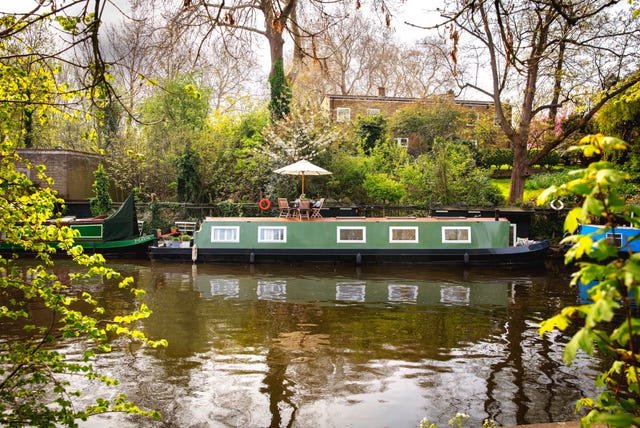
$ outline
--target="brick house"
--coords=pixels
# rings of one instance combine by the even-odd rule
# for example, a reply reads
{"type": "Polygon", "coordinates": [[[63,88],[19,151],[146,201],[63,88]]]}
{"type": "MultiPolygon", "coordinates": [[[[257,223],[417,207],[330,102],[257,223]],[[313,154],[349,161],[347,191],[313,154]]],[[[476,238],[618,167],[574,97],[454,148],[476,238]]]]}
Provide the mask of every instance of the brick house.
{"type": "MultiPolygon", "coordinates": [[[[385,95],[385,88],[379,87],[377,96],[347,95],[339,95],[327,94],[321,104],[321,109],[329,114],[332,121],[338,123],[348,123],[360,116],[370,116],[379,114],[385,117],[390,117],[400,109],[416,105],[420,103],[427,104],[435,104],[437,100],[425,98],[391,97],[385,95]]],[[[455,104],[469,110],[469,123],[471,127],[479,113],[494,112],[494,103],[490,101],[484,101],[452,99],[455,104]]],[[[399,135],[394,138],[399,145],[413,151],[418,150],[419,142],[414,135],[399,135]]]]}

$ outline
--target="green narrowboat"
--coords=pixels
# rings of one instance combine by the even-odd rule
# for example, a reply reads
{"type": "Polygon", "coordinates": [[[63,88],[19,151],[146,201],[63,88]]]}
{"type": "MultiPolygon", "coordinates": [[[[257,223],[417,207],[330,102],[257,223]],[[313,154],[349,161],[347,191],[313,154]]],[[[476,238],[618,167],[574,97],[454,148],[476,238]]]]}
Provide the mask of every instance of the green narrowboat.
{"type": "MultiPolygon", "coordinates": [[[[137,219],[134,198],[131,194],[114,214],[108,216],[87,218],[65,217],[49,220],[48,224],[55,224],[68,227],[79,232],[79,236],[75,240],[76,244],[82,245],[86,254],[101,253],[106,257],[115,258],[146,258],[148,249],[155,239],[155,235],[141,235],[137,219]]],[[[24,252],[20,248],[0,240],[0,253],[4,254],[24,252]]],[[[56,246],[54,241],[49,245],[56,246]]]]}
{"type": "Polygon", "coordinates": [[[414,217],[387,217],[381,218],[347,217],[315,218],[304,220],[289,217],[283,218],[257,217],[252,218],[236,217],[207,217],[201,223],[200,227],[194,234],[191,248],[172,248],[160,245],[150,246],[149,256],[153,261],[236,262],[256,263],[267,262],[348,262],[357,264],[410,263],[448,263],[470,265],[513,265],[542,263],[549,247],[549,242],[518,238],[514,225],[504,218],[414,217]]]}

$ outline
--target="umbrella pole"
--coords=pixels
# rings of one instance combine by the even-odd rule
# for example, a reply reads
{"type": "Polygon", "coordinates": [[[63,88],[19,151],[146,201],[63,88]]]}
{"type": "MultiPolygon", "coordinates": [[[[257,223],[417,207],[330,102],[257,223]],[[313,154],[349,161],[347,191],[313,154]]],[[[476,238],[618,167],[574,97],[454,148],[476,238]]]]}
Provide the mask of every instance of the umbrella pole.
{"type": "Polygon", "coordinates": [[[305,193],[304,188],[304,170],[301,175],[302,179],[302,189],[301,194],[304,194],[305,193]]]}

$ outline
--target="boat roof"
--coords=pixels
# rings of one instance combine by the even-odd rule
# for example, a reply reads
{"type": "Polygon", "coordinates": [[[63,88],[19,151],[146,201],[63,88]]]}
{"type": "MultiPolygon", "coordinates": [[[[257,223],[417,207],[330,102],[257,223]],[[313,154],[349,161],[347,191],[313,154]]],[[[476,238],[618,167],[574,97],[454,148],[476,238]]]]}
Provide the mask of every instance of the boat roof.
{"type": "MultiPolygon", "coordinates": [[[[481,222],[508,221],[507,218],[501,217],[497,219],[492,217],[467,217],[445,216],[440,217],[436,216],[428,217],[398,216],[376,217],[346,216],[340,216],[338,217],[327,217],[304,219],[303,222],[326,222],[347,221],[370,222],[405,221],[410,222],[425,222],[468,221],[481,222]]],[[[272,222],[276,221],[287,222],[297,222],[302,221],[296,217],[211,217],[207,216],[203,221],[228,222],[272,222]]]]}

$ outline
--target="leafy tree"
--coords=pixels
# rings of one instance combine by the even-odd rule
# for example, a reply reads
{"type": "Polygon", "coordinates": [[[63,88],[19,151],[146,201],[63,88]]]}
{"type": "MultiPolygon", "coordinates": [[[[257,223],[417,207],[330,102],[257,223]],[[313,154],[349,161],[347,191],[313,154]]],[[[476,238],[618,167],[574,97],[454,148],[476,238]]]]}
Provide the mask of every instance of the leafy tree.
{"type": "MultiPolygon", "coordinates": [[[[619,95],[608,102],[600,111],[596,118],[596,127],[602,134],[618,137],[629,143],[629,149],[621,160],[625,162],[621,167],[633,175],[633,182],[638,182],[638,176],[640,176],[640,84],[637,84],[623,94],[619,95]]],[[[633,202],[637,203],[637,199],[633,202]]]]}
{"type": "Polygon", "coordinates": [[[109,181],[103,165],[101,162],[94,174],[95,180],[92,186],[95,197],[90,199],[90,209],[93,216],[99,216],[109,214],[111,210],[112,201],[109,192],[109,181]]]}
{"type": "Polygon", "coordinates": [[[146,147],[140,150],[147,161],[143,164],[146,184],[162,200],[172,199],[171,183],[176,183],[177,175],[175,167],[177,159],[189,145],[195,145],[197,141],[203,138],[207,127],[209,89],[198,87],[195,76],[189,75],[182,75],[168,82],[153,96],[146,99],[142,107],[142,120],[148,124],[143,130],[142,137],[146,147]]]}
{"type": "Polygon", "coordinates": [[[420,103],[414,106],[408,107],[400,110],[393,115],[389,122],[389,131],[390,135],[394,135],[415,136],[419,141],[419,147],[413,154],[419,154],[424,153],[431,149],[434,139],[438,137],[447,139],[460,136],[465,124],[465,112],[459,107],[454,104],[453,99],[442,98],[436,100],[432,103],[420,103]]]}
{"type": "Polygon", "coordinates": [[[459,86],[479,91],[495,101],[496,121],[510,142],[510,146],[514,153],[509,202],[514,203],[522,199],[529,168],[575,133],[581,131],[608,100],[625,91],[640,81],[640,73],[637,68],[638,45],[635,40],[640,22],[627,10],[617,10],[618,1],[600,0],[571,2],[515,0],[498,0],[493,2],[452,2],[440,11],[447,26],[453,25],[447,33],[453,42],[451,49],[451,70],[459,79],[459,86]],[[536,157],[527,157],[532,122],[545,113],[551,131],[555,128],[562,109],[578,110],[580,117],[547,140],[536,157]],[[486,54],[479,57],[477,67],[484,67],[481,62],[489,63],[486,71],[487,79],[465,79],[464,74],[458,74],[458,62],[475,56],[463,54],[465,36],[472,40],[470,48],[476,51],[483,49],[486,54]],[[514,93],[523,94],[515,103],[512,99],[514,93]]]}
{"type": "Polygon", "coordinates": [[[495,206],[503,202],[499,189],[492,186],[487,174],[476,166],[473,156],[469,148],[465,145],[455,142],[436,139],[431,153],[418,156],[413,162],[405,164],[401,169],[399,173],[406,190],[406,202],[410,204],[425,204],[430,207],[441,205],[452,205],[495,206]]]}
{"type": "MultiPolygon", "coordinates": [[[[166,345],[166,341],[151,341],[131,325],[151,314],[149,308],[140,301],[144,291],[134,288],[132,278],[121,278],[119,273],[108,267],[102,255],[85,255],[81,246],[74,244],[74,232],[68,227],[49,223],[64,202],[49,186],[38,187],[22,172],[28,170],[48,185],[53,182],[45,176],[43,166],[35,167],[17,155],[16,148],[23,144],[25,125],[35,146],[35,124],[43,125],[48,118],[59,113],[67,121],[74,116],[63,109],[66,103],[72,103],[78,115],[83,104],[79,102],[81,96],[100,96],[107,78],[99,52],[88,61],[94,60],[73,81],[77,87],[68,82],[55,82],[59,71],[55,60],[83,42],[93,41],[96,48],[102,0],[94,1],[96,15],[74,3],[62,3],[45,0],[34,4],[28,13],[4,14],[0,20],[0,107],[0,153],[0,227],[3,243],[33,254],[35,258],[27,263],[19,258],[18,252],[0,256],[0,321],[4,333],[0,348],[0,424],[4,426],[76,426],[76,422],[101,413],[119,412],[158,417],[158,412],[142,410],[120,393],[98,398],[94,403],[81,402],[81,390],[86,384],[116,386],[118,381],[97,370],[101,356],[111,351],[113,344],[129,339],[154,347],[166,345]],[[102,281],[116,280],[121,288],[131,291],[136,310],[107,316],[95,298],[77,285],[87,280],[102,281]],[[60,50],[51,52],[38,44],[28,44],[28,31],[55,18],[62,34],[60,50]],[[53,256],[55,252],[67,253],[78,266],[67,279],[54,275],[53,256]],[[70,346],[81,348],[81,358],[76,358],[65,351],[70,346]],[[23,68],[19,62],[27,59],[30,66],[23,68]]],[[[66,56],[67,64],[74,61],[66,56]]]]}
{"type": "Polygon", "coordinates": [[[327,168],[334,173],[327,177],[327,195],[331,195],[333,198],[356,202],[362,201],[366,201],[367,197],[363,184],[367,173],[371,171],[368,166],[369,162],[369,158],[363,155],[352,155],[341,151],[333,152],[333,156],[327,168]]]}
{"type": "Polygon", "coordinates": [[[202,160],[201,164],[203,171],[201,175],[203,182],[203,198],[211,202],[230,200],[238,202],[256,202],[264,197],[264,191],[269,192],[268,184],[274,175],[272,171],[277,167],[259,148],[265,143],[261,132],[269,122],[270,116],[267,107],[263,107],[241,115],[216,115],[213,119],[206,137],[196,143],[195,146],[202,160]]]}
{"type": "MultiPolygon", "coordinates": [[[[640,426],[640,387],[638,374],[640,325],[637,309],[640,302],[640,258],[637,253],[622,257],[614,244],[602,239],[595,243],[591,236],[570,235],[560,243],[572,245],[565,255],[565,262],[576,264],[580,269],[572,274],[571,285],[593,285],[589,291],[590,303],[563,308],[561,313],[541,323],[539,331],[541,335],[554,329],[565,330],[572,324],[573,336],[566,346],[562,357],[566,364],[571,364],[580,350],[590,355],[597,351],[612,365],[597,377],[596,384],[603,391],[595,398],[585,397],[577,403],[577,410],[587,410],[581,425],[599,424],[617,427],[640,426]]],[[[613,229],[623,224],[640,228],[640,208],[626,203],[619,192],[619,188],[629,176],[618,169],[610,162],[599,160],[574,173],[572,180],[560,186],[552,186],[540,195],[537,203],[541,205],[557,198],[577,196],[583,203],[571,209],[565,218],[564,229],[569,233],[574,233],[580,223],[590,223],[595,219],[604,223],[606,228],[613,229]]],[[[625,149],[627,145],[621,140],[600,135],[591,135],[582,140],[579,149],[587,157],[600,157],[608,151],[625,149]]]]}
{"type": "Polygon", "coordinates": [[[13,330],[14,334],[5,336],[0,346],[0,424],[7,426],[27,425],[32,426],[76,425],[76,421],[101,413],[118,412],[158,417],[158,412],[142,410],[121,394],[96,399],[95,403],[83,405],[78,401],[81,386],[74,379],[84,378],[86,382],[117,386],[117,381],[97,370],[100,356],[111,351],[113,338],[129,338],[154,347],[166,345],[166,341],[153,341],[131,327],[132,323],[149,316],[151,310],[137,300],[137,307],[131,314],[121,313],[109,318],[104,315],[104,310],[88,292],[79,291],[75,283],[89,279],[117,279],[121,288],[130,290],[136,298],[142,297],[143,291],[133,287],[132,278],[120,278],[119,273],[106,266],[105,259],[99,254],[91,256],[84,254],[81,246],[74,245],[74,232],[67,227],[46,223],[55,214],[57,206],[64,202],[48,187],[39,188],[20,171],[24,169],[35,170],[39,178],[50,184],[42,166],[34,167],[20,158],[15,151],[15,143],[5,138],[0,144],[3,155],[0,159],[0,186],[4,189],[0,198],[0,225],[5,243],[35,253],[38,262],[23,264],[15,253],[10,257],[0,256],[0,319],[5,333],[13,330]],[[53,272],[52,254],[57,251],[68,253],[78,265],[78,272],[71,274],[68,280],[58,278],[53,272]],[[82,359],[74,359],[63,350],[70,342],[83,348],[82,359]],[[57,242],[57,249],[48,245],[50,241],[57,242]],[[43,308],[33,312],[34,307],[43,308]]]}
{"type": "Polygon", "coordinates": [[[615,97],[602,107],[596,119],[596,123],[600,131],[604,134],[618,137],[630,143],[636,143],[640,142],[640,82],[632,87],[626,92],[615,97]]]}
{"type": "Polygon", "coordinates": [[[359,145],[365,154],[369,155],[375,146],[384,140],[387,122],[383,115],[374,115],[372,116],[358,116],[354,126],[355,128],[355,134],[359,141],[359,145]]]}
{"type": "MultiPolygon", "coordinates": [[[[321,156],[333,143],[337,142],[340,136],[340,131],[321,113],[313,110],[308,105],[304,106],[295,106],[291,113],[278,122],[270,124],[261,131],[265,142],[256,148],[256,155],[261,156],[266,156],[273,167],[272,170],[303,159],[313,161],[321,156]]],[[[288,177],[272,173],[269,178],[270,183],[269,194],[288,195],[296,195],[297,184],[288,177]]]]}
{"type": "MultiPolygon", "coordinates": [[[[34,54],[24,54],[23,50],[33,48],[32,44],[44,44],[25,34],[22,39],[5,41],[0,49],[0,57],[5,57],[0,63],[0,84],[11,91],[3,91],[10,98],[4,98],[5,108],[0,110],[3,136],[12,136],[19,132],[18,138],[24,147],[30,148],[38,146],[38,138],[43,131],[43,125],[47,123],[49,115],[53,113],[54,105],[58,99],[60,89],[56,87],[55,76],[60,70],[53,61],[43,62],[34,54]]],[[[38,30],[43,30],[44,26],[39,26],[38,30]]]]}
{"type": "Polygon", "coordinates": [[[496,148],[503,148],[507,149],[509,146],[509,140],[495,122],[495,115],[491,112],[481,113],[483,112],[474,112],[474,117],[470,119],[473,126],[466,137],[477,142],[479,149],[496,148]]]}

